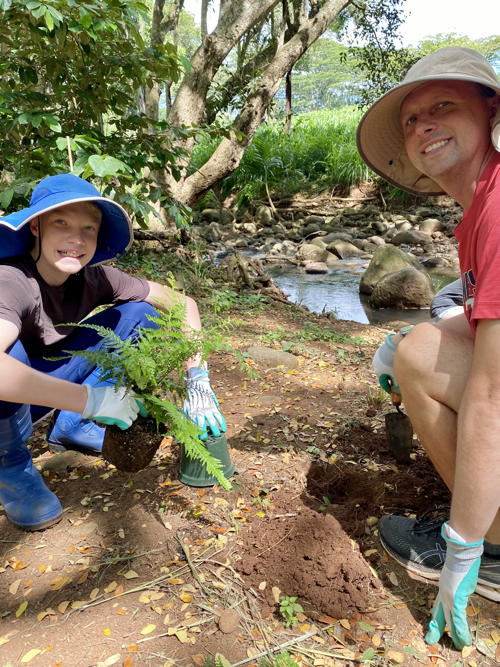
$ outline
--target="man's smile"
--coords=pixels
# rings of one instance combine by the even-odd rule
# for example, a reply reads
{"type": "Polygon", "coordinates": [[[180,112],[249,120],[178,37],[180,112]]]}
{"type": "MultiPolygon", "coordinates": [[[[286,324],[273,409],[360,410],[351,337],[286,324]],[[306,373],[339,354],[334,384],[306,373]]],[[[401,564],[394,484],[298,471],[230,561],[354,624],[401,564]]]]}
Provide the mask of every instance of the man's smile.
{"type": "Polygon", "coordinates": [[[426,146],[422,151],[422,153],[427,155],[428,154],[441,148],[447,144],[450,140],[451,139],[444,139],[436,141],[426,146]]]}

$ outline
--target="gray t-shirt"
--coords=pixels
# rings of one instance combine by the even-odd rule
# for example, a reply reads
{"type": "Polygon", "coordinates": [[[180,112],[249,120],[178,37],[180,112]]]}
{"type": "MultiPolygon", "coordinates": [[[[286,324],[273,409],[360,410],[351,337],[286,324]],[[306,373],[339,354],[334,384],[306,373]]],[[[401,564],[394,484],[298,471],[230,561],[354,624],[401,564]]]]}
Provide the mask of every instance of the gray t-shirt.
{"type": "Polygon", "coordinates": [[[33,258],[29,255],[0,261],[0,318],[12,322],[20,331],[19,338],[27,351],[32,356],[50,353],[50,347],[70,334],[76,328],[72,326],[55,326],[61,324],[78,323],[98,306],[105,305],[144,301],[149,293],[149,287],[146,280],[130,276],[118,269],[107,266],[86,267],[77,274],[71,276],[60,286],[55,287],[47,284],[38,272],[33,258]]]}

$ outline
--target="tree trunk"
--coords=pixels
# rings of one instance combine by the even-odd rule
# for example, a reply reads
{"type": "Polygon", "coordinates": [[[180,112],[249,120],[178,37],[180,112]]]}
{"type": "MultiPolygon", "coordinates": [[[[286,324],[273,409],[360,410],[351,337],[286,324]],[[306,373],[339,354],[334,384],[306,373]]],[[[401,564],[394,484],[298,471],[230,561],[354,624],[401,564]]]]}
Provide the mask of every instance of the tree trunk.
{"type": "MultiPolygon", "coordinates": [[[[327,0],[312,18],[303,18],[296,33],[278,49],[247,98],[235,122],[229,138],[224,138],[209,160],[196,172],[177,181],[166,175],[173,196],[181,202],[192,204],[199,200],[214,184],[228,175],[238,166],[246,147],[252,138],[279,86],[281,80],[312,43],[325,32],[338,13],[348,5],[351,0],[327,0]]],[[[193,60],[193,69],[188,80],[182,85],[174,105],[170,120],[177,124],[195,125],[203,116],[204,100],[217,62],[221,62],[230,41],[238,31],[238,26],[242,25],[243,17],[258,19],[255,6],[252,11],[245,1],[238,9],[241,20],[232,15],[232,34],[228,34],[229,27],[219,23],[215,32],[206,38],[193,60]],[[205,55],[205,63],[200,63],[200,58],[205,55]]],[[[266,11],[276,4],[271,0],[258,2],[260,13],[261,6],[266,5],[266,11]]],[[[233,6],[238,4],[233,0],[233,6]]]]}
{"type": "Polygon", "coordinates": [[[286,72],[285,85],[285,120],[284,129],[285,135],[289,133],[291,125],[292,113],[292,92],[291,71],[286,72]]]}
{"type": "Polygon", "coordinates": [[[207,17],[209,2],[209,0],[202,0],[201,7],[200,29],[201,35],[202,41],[208,33],[207,24],[207,17]]]}

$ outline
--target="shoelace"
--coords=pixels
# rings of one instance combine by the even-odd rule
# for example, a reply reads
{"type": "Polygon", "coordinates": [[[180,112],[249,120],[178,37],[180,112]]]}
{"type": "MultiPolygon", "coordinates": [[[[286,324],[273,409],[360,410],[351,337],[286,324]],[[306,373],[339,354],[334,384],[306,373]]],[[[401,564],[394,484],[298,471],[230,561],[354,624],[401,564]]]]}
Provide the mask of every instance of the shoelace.
{"type": "Polygon", "coordinates": [[[440,507],[430,510],[417,517],[413,531],[414,533],[440,532],[442,524],[449,518],[450,506],[440,506],[440,507]]]}

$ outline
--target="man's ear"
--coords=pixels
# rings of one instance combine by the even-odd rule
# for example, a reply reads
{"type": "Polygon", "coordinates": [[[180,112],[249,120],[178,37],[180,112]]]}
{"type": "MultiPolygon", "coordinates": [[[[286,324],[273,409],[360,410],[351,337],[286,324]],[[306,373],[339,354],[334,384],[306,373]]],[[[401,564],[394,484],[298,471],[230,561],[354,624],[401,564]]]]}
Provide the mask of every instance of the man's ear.
{"type": "Polygon", "coordinates": [[[500,96],[496,94],[495,98],[492,98],[492,113],[494,114],[491,123],[491,140],[493,145],[496,150],[500,152],[500,96]]]}

